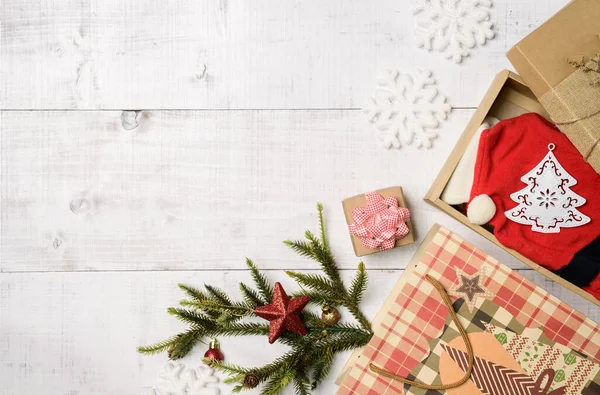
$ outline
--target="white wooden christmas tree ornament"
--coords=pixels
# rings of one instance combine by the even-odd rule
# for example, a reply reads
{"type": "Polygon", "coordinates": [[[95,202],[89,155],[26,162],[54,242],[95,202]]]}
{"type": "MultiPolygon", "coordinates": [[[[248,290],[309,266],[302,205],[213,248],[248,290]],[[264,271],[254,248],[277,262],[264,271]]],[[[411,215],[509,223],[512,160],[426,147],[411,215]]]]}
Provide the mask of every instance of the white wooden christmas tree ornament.
{"type": "Polygon", "coordinates": [[[464,57],[468,56],[476,45],[483,45],[495,36],[490,19],[491,0],[414,0],[413,12],[416,16],[417,32],[417,45],[429,51],[437,51],[457,63],[461,62],[464,57]]]}
{"type": "Polygon", "coordinates": [[[363,109],[369,120],[378,130],[379,137],[384,146],[388,148],[400,148],[404,145],[413,144],[419,148],[431,148],[433,139],[437,137],[435,130],[440,126],[441,121],[446,119],[451,110],[451,106],[444,95],[439,93],[431,71],[417,70],[414,74],[404,73],[397,71],[387,71],[379,78],[376,93],[363,109]]]}
{"type": "Polygon", "coordinates": [[[577,208],[585,204],[587,199],[573,192],[570,188],[577,184],[576,180],[563,168],[553,153],[556,147],[552,142],[548,147],[549,152],[537,166],[525,175],[520,180],[528,185],[521,190],[510,195],[511,199],[519,205],[505,212],[507,218],[518,223],[531,226],[533,231],[543,233],[559,233],[562,228],[570,228],[582,226],[590,222],[590,218],[580,212],[577,208]]]}

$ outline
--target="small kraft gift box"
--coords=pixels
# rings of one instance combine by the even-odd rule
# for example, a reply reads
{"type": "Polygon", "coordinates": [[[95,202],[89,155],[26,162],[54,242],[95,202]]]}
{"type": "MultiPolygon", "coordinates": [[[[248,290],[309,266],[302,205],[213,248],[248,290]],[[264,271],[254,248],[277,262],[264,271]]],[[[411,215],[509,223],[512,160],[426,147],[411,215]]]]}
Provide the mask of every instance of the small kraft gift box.
{"type": "Polygon", "coordinates": [[[415,243],[414,231],[401,186],[395,186],[360,195],[343,200],[342,204],[346,220],[349,227],[351,239],[355,255],[359,257],[379,252],[385,250],[415,243]],[[372,222],[369,226],[368,222],[372,222]]]}
{"type": "MultiPolygon", "coordinates": [[[[600,168],[600,150],[598,142],[600,138],[600,67],[597,62],[600,58],[600,0],[574,0],[557,14],[515,46],[507,55],[521,76],[506,70],[498,74],[457,144],[426,196],[425,200],[496,244],[535,270],[600,306],[600,301],[591,294],[573,284],[519,252],[502,245],[494,235],[491,225],[476,225],[467,218],[466,200],[448,200],[449,190],[456,188],[452,181],[454,172],[471,170],[471,183],[473,169],[464,163],[468,152],[475,147],[484,125],[493,126],[493,122],[514,118],[527,113],[537,113],[550,122],[557,124],[581,154],[581,160],[586,161],[598,172],[600,168]]],[[[588,196],[588,200],[594,198],[599,196],[588,196]]],[[[592,218],[592,222],[600,219],[592,218]]]]}

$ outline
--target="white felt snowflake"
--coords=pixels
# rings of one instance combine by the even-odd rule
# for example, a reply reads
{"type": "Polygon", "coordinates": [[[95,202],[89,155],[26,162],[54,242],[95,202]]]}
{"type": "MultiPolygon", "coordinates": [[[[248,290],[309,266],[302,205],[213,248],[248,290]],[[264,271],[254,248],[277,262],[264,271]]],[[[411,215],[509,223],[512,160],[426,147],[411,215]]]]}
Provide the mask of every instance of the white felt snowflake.
{"type": "Polygon", "coordinates": [[[218,386],[219,380],[214,374],[214,370],[207,366],[202,365],[196,368],[189,368],[182,364],[167,363],[159,375],[156,387],[151,389],[149,395],[220,395],[221,391],[218,386]]]}
{"type": "Polygon", "coordinates": [[[490,20],[490,14],[489,10],[492,6],[492,0],[414,0],[413,12],[416,16],[417,30],[417,45],[430,51],[435,50],[444,54],[446,58],[450,59],[459,64],[463,57],[468,56],[476,44],[482,45],[494,37],[493,24],[490,20]]]}
{"type": "Polygon", "coordinates": [[[438,92],[431,71],[418,70],[413,74],[403,73],[396,71],[388,71],[378,79],[378,86],[375,94],[363,109],[369,120],[378,130],[379,137],[385,146],[399,148],[403,145],[409,145],[413,143],[418,147],[432,148],[432,140],[436,138],[438,134],[433,130],[438,128],[441,121],[446,119],[452,107],[447,103],[446,97],[438,92]]]}

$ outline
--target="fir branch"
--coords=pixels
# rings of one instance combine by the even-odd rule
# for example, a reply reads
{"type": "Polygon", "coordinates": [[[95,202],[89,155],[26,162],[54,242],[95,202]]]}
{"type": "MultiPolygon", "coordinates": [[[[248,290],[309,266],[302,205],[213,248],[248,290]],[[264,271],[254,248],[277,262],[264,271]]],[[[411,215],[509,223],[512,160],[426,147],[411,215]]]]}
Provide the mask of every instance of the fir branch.
{"type": "Polygon", "coordinates": [[[336,324],[338,325],[328,326],[324,325],[323,327],[319,327],[315,326],[307,328],[307,331],[312,334],[320,334],[325,330],[328,335],[345,334],[349,334],[359,336],[365,335],[371,336],[371,334],[367,332],[359,326],[344,325],[336,324]]]}
{"type": "Polygon", "coordinates": [[[219,314],[218,312],[210,311],[203,310],[199,303],[209,299],[209,298],[205,293],[194,287],[183,284],[178,284],[179,288],[185,292],[192,300],[183,300],[179,303],[183,306],[192,307],[195,309],[201,310],[205,312],[209,316],[214,319],[218,318],[219,314]]]}
{"type": "Polygon", "coordinates": [[[243,378],[248,372],[248,369],[242,367],[238,365],[222,362],[224,361],[213,361],[207,358],[203,358],[203,363],[209,365],[216,371],[222,373],[228,374],[230,378],[226,379],[226,384],[231,384],[234,377],[239,377],[243,378]]]}
{"type": "Polygon", "coordinates": [[[265,324],[257,323],[234,323],[226,326],[220,327],[210,332],[212,337],[222,337],[248,336],[253,335],[268,336],[269,332],[269,325],[265,324]]]}
{"type": "Polygon", "coordinates": [[[274,360],[274,361],[261,367],[256,368],[252,369],[248,369],[247,373],[251,373],[257,376],[260,382],[264,382],[278,372],[282,367],[284,368],[292,366],[297,362],[298,356],[302,354],[302,349],[297,347],[295,349],[274,360]]]}
{"type": "Polygon", "coordinates": [[[301,285],[314,290],[322,293],[331,295],[331,297],[337,297],[341,296],[338,290],[333,282],[322,276],[310,273],[306,274],[292,271],[285,271],[286,274],[297,281],[301,285]]]}
{"type": "Polygon", "coordinates": [[[256,285],[262,297],[262,301],[264,305],[269,304],[273,298],[273,294],[274,290],[273,287],[267,279],[258,269],[254,263],[248,258],[246,258],[246,262],[249,269],[251,273],[252,278],[256,285]]]}
{"type": "Polygon", "coordinates": [[[198,302],[197,305],[200,308],[204,310],[219,312],[221,314],[228,312],[236,316],[240,317],[245,316],[249,316],[253,314],[253,309],[243,305],[239,304],[225,304],[217,302],[210,300],[205,300],[207,301],[198,302]]]}
{"type": "Polygon", "coordinates": [[[190,310],[171,307],[166,310],[169,314],[174,316],[181,321],[188,324],[202,328],[206,329],[210,329],[216,327],[216,322],[204,315],[190,310]]]}
{"type": "Polygon", "coordinates": [[[241,282],[239,286],[240,287],[240,291],[247,305],[255,309],[257,307],[264,305],[260,295],[259,296],[258,292],[241,282]]]}
{"type": "Polygon", "coordinates": [[[295,394],[298,395],[309,395],[311,388],[310,381],[307,374],[305,365],[297,368],[295,371],[294,380],[293,378],[295,394]]]}
{"type": "Polygon", "coordinates": [[[363,294],[367,287],[368,279],[363,262],[359,262],[358,270],[354,278],[353,278],[349,292],[349,296],[353,303],[357,305],[361,302],[363,294]]]}
{"type": "Polygon", "coordinates": [[[176,341],[171,346],[168,350],[168,355],[170,359],[175,360],[185,357],[193,348],[202,336],[202,331],[196,328],[192,328],[186,332],[179,335],[176,341]]]}
{"type": "MultiPolygon", "coordinates": [[[[360,310],[359,305],[367,284],[367,273],[361,262],[349,289],[344,285],[334,258],[331,253],[326,235],[322,205],[318,204],[320,235],[316,235],[309,231],[305,233],[307,241],[286,241],[287,245],[299,254],[319,263],[324,275],[286,272],[303,289],[291,297],[309,295],[313,304],[326,304],[346,307],[357,320],[358,324],[339,323],[328,327],[318,315],[305,310],[301,315],[307,331],[306,337],[286,331],[278,340],[280,344],[289,346],[291,350],[268,364],[258,367],[247,368],[236,365],[212,362],[211,366],[229,376],[226,382],[239,384],[232,389],[235,393],[248,389],[243,383],[247,375],[252,374],[263,387],[262,393],[268,395],[280,394],[292,382],[297,395],[307,395],[330,373],[332,362],[336,353],[364,346],[372,336],[369,322],[360,310]]],[[[187,331],[153,345],[137,348],[140,353],[151,354],[167,350],[171,359],[177,359],[186,355],[202,337],[253,336],[269,336],[269,327],[268,323],[240,322],[244,317],[255,317],[254,308],[271,303],[273,298],[273,286],[248,258],[246,263],[257,289],[240,282],[240,290],[243,302],[235,302],[221,289],[208,285],[205,292],[183,284],[179,285],[188,298],[179,302],[185,308],[170,308],[169,313],[191,326],[187,331]]]]}
{"type": "Polygon", "coordinates": [[[294,384],[295,394],[298,395],[308,395],[310,394],[311,386],[308,380],[308,378],[304,379],[296,376],[294,379],[294,384]]]}
{"type": "Polygon", "coordinates": [[[349,333],[339,334],[325,339],[320,342],[319,347],[331,347],[334,353],[345,351],[353,350],[364,346],[371,340],[372,334],[364,332],[361,334],[353,333],[349,333]]]}
{"type": "Polygon", "coordinates": [[[332,347],[328,346],[330,347],[325,347],[324,351],[320,353],[320,358],[318,358],[314,368],[313,375],[313,379],[312,388],[314,389],[329,375],[331,368],[333,364],[334,357],[334,353],[332,347]]]}
{"type": "Polygon", "coordinates": [[[160,352],[168,351],[170,359],[178,359],[183,357],[189,353],[195,344],[201,338],[203,333],[201,329],[193,328],[185,332],[180,333],[164,341],[159,342],[149,346],[141,346],[137,348],[137,351],[143,354],[149,355],[156,354],[160,352]]]}
{"type": "Polygon", "coordinates": [[[309,240],[311,247],[311,249],[314,244],[322,245],[321,244],[320,238],[319,240],[316,235],[313,234],[310,230],[306,230],[305,233],[305,238],[309,240]]]}
{"type": "Polygon", "coordinates": [[[234,304],[225,292],[225,291],[213,286],[205,284],[206,285],[204,285],[211,297],[211,299],[225,305],[232,305],[234,304]]]}
{"type": "MultiPolygon", "coordinates": [[[[234,384],[242,382],[245,376],[245,374],[241,374],[229,373],[230,375],[226,378],[223,381],[224,384],[234,384]]],[[[208,359],[203,359],[203,363],[214,363],[214,362],[208,359]]]]}
{"type": "Polygon", "coordinates": [[[172,346],[182,334],[172,336],[171,338],[156,343],[148,346],[140,346],[136,349],[139,353],[147,355],[152,355],[164,352],[168,350],[170,346],[172,346]]]}
{"type": "Polygon", "coordinates": [[[240,320],[243,316],[239,315],[235,315],[230,312],[224,312],[220,314],[220,315],[216,320],[216,321],[219,325],[226,326],[236,321],[240,320]]]}
{"type": "Polygon", "coordinates": [[[319,243],[314,243],[310,246],[313,252],[313,259],[320,263],[321,268],[324,272],[336,286],[345,289],[339,273],[339,270],[335,262],[335,260],[330,251],[326,249],[319,243]]]}
{"type": "Polygon", "coordinates": [[[328,239],[326,234],[326,230],[324,221],[323,210],[323,206],[321,203],[317,203],[317,207],[319,220],[319,226],[321,238],[321,242],[324,247],[326,251],[330,251],[330,249],[328,239]]]}
{"type": "Polygon", "coordinates": [[[206,294],[205,294],[197,288],[183,284],[179,283],[178,287],[186,293],[192,300],[201,301],[206,300],[207,298],[206,294]]]}
{"type": "Polygon", "coordinates": [[[320,306],[327,304],[331,306],[341,306],[345,303],[343,299],[338,299],[330,294],[316,291],[300,291],[302,292],[297,292],[289,295],[292,298],[306,296],[310,297],[309,303],[313,305],[320,306]]]}
{"type": "Polygon", "coordinates": [[[281,367],[277,373],[271,377],[263,389],[260,395],[277,395],[281,393],[290,383],[294,378],[295,373],[293,369],[285,369],[285,367],[281,367]]]}
{"type": "Polygon", "coordinates": [[[372,334],[371,324],[364,314],[361,311],[357,304],[353,303],[348,303],[346,307],[347,307],[349,311],[355,318],[360,324],[362,328],[371,334],[372,334]]]}
{"type": "Polygon", "coordinates": [[[286,240],[285,239],[284,244],[289,247],[293,250],[298,254],[302,256],[308,257],[312,259],[314,255],[310,244],[304,241],[298,240],[286,240]]]}

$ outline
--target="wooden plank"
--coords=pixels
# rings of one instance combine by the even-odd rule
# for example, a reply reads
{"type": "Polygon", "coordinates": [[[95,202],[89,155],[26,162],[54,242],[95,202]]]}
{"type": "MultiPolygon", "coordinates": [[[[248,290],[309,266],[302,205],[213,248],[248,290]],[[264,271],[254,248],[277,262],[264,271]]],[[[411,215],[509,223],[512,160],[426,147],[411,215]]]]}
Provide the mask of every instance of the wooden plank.
{"type": "MultiPolygon", "coordinates": [[[[413,217],[417,239],[421,239],[436,221],[456,231],[500,260],[516,267],[525,266],[439,211],[427,205],[422,199],[472,114],[472,110],[457,110],[444,126],[433,150],[418,150],[412,147],[399,151],[380,148],[361,111],[265,111],[207,112],[173,111],[143,112],[129,119],[126,113],[107,111],[57,111],[39,112],[5,111],[2,118],[1,157],[2,271],[162,270],[223,269],[245,268],[244,257],[249,256],[266,268],[307,268],[307,260],[297,256],[280,243],[285,238],[301,238],[306,229],[317,229],[315,202],[320,201],[325,205],[332,246],[343,267],[354,268],[359,260],[354,256],[340,202],[346,197],[393,185],[402,185],[413,217]]],[[[403,268],[415,252],[416,245],[373,255],[365,260],[370,266],[380,268],[403,268]]]]}
{"type": "MultiPolygon", "coordinates": [[[[157,373],[166,360],[164,355],[147,357],[136,354],[136,346],[160,340],[185,328],[164,310],[176,304],[182,295],[176,285],[179,281],[194,285],[208,283],[222,287],[237,296],[238,281],[250,281],[246,271],[206,271],[199,272],[24,273],[1,274],[0,287],[0,393],[7,395],[35,394],[54,395],[77,393],[89,395],[117,394],[124,395],[145,394],[155,382],[157,373]]],[[[237,339],[221,339],[223,351],[228,361],[250,366],[268,362],[286,350],[282,345],[268,345],[267,340],[260,338],[241,338],[237,339]]],[[[365,313],[372,319],[402,272],[370,270],[371,285],[367,292],[363,306],[365,313]]],[[[600,320],[600,311],[593,305],[533,271],[519,271],[525,276],[596,321],[600,320]]],[[[337,359],[331,375],[319,392],[330,394],[336,392],[333,382],[349,354],[337,359]]],[[[280,271],[266,273],[271,280],[280,281],[290,291],[298,288],[280,271]]],[[[202,344],[197,351],[181,362],[197,365],[205,348],[202,344]]],[[[345,271],[342,276],[348,282],[354,271],[345,271]]],[[[350,315],[342,310],[343,320],[351,321],[350,315]]]]}
{"type": "Polygon", "coordinates": [[[567,0],[546,0],[541,7],[536,1],[496,0],[492,15],[496,23],[497,38],[458,65],[416,47],[414,21],[410,8],[411,0],[380,0],[375,8],[370,1],[320,0],[189,0],[168,2],[105,0],[66,1],[62,0],[4,0],[0,8],[1,34],[0,102],[3,109],[117,109],[354,108],[361,107],[372,93],[377,75],[388,67],[406,70],[426,67],[432,69],[453,106],[474,108],[498,71],[510,67],[504,52],[564,5],[567,0]]]}

